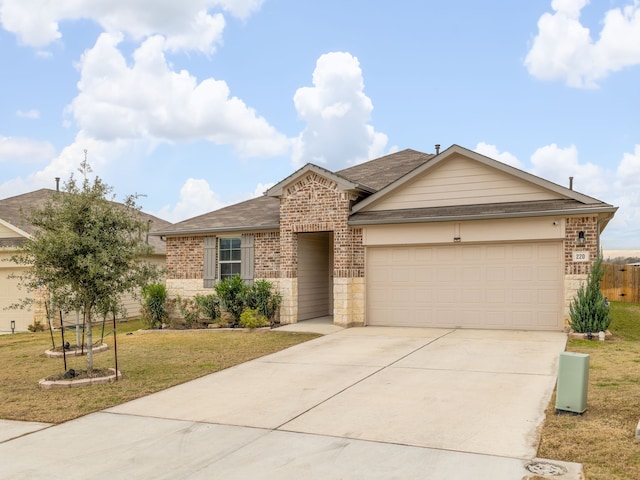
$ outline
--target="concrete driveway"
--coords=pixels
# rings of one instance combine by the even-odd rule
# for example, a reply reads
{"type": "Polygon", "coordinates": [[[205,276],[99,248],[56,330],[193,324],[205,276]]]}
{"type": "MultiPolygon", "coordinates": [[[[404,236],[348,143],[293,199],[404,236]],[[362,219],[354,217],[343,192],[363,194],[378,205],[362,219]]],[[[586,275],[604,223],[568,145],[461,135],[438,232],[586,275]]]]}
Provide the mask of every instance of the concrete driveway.
{"type": "Polygon", "coordinates": [[[0,443],[0,478],[25,479],[85,479],[201,479],[466,479],[519,480],[557,468],[568,473],[549,477],[559,479],[580,479],[580,465],[554,462],[552,466],[535,458],[544,412],[555,386],[558,355],[565,349],[566,335],[560,333],[367,327],[343,330],[259,359],[199,379],[77,420],[49,428],[39,425],[25,429],[25,435],[0,443]]]}

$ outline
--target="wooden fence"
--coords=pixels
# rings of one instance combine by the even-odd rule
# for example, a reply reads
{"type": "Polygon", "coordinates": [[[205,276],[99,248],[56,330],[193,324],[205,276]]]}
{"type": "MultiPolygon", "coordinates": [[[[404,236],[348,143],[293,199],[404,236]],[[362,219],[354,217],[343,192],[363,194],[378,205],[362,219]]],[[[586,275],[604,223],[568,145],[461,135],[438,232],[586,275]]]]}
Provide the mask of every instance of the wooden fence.
{"type": "Polygon", "coordinates": [[[634,266],[614,264],[603,264],[604,272],[601,288],[602,292],[609,300],[633,303],[640,303],[640,266],[634,266]]]}

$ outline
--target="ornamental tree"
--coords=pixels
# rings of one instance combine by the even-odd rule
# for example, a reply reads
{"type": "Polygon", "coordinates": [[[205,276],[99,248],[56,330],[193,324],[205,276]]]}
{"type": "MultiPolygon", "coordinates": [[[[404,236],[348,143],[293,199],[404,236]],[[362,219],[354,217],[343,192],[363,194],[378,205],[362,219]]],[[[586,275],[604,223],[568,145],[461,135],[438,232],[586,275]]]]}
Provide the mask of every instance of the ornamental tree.
{"type": "Polygon", "coordinates": [[[143,259],[153,250],[143,239],[148,226],[140,214],[140,208],[136,203],[137,196],[129,196],[121,203],[114,203],[111,188],[97,176],[92,182],[86,177],[92,170],[85,157],[79,169],[84,178],[80,183],[72,174],[60,193],[56,191],[42,208],[33,209],[26,214],[26,219],[35,227],[33,235],[11,259],[16,263],[30,267],[19,278],[22,286],[31,292],[40,289],[47,289],[54,305],[68,311],[74,310],[82,312],[87,340],[87,369],[90,373],[93,369],[92,340],[93,316],[98,312],[106,314],[118,303],[118,297],[127,292],[135,294],[141,287],[158,278],[159,269],[143,259]]]}
{"type": "Polygon", "coordinates": [[[602,257],[599,255],[593,264],[587,278],[586,285],[581,285],[576,295],[570,305],[570,325],[573,330],[578,333],[595,333],[606,330],[609,326],[611,321],[608,304],[601,291],[601,283],[604,273],[604,269],[602,265],[602,257]]]}

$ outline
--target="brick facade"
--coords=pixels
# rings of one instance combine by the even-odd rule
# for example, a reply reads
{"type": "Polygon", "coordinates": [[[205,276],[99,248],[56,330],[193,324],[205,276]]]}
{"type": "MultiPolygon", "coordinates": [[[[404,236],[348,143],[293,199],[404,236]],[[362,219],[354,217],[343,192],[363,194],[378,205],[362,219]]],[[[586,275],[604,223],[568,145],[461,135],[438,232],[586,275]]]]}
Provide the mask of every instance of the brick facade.
{"type": "Polygon", "coordinates": [[[167,277],[171,279],[187,280],[188,279],[202,279],[204,272],[204,237],[200,236],[183,236],[179,237],[167,237],[166,242],[166,259],[167,277]]]}
{"type": "Polygon", "coordinates": [[[572,217],[566,218],[565,228],[564,251],[564,309],[563,313],[565,329],[569,329],[569,306],[573,300],[579,288],[586,280],[592,264],[597,257],[598,253],[599,236],[598,231],[598,219],[594,216],[589,216],[585,217],[572,217]],[[589,261],[583,262],[575,262],[573,259],[573,252],[588,252],[589,256],[589,261]],[[578,237],[580,231],[584,232],[585,238],[584,244],[578,243],[578,237]]]}
{"type": "Polygon", "coordinates": [[[254,235],[255,260],[254,271],[255,278],[262,278],[267,279],[280,277],[280,232],[261,232],[254,235]]]}
{"type": "Polygon", "coordinates": [[[335,181],[309,171],[306,175],[284,189],[280,201],[280,274],[282,279],[291,279],[286,282],[289,292],[284,292],[282,296],[288,296],[281,311],[281,323],[297,323],[297,297],[292,296],[297,290],[298,245],[297,233],[333,232],[334,323],[345,326],[364,323],[364,314],[354,316],[352,312],[364,312],[364,295],[362,289],[350,287],[354,279],[364,279],[364,248],[362,244],[362,229],[349,227],[347,223],[351,205],[359,197],[354,193],[340,190],[335,181]]]}
{"type": "Polygon", "coordinates": [[[564,249],[565,261],[565,275],[588,275],[591,265],[598,255],[598,221],[596,216],[590,217],[581,217],[567,218],[566,221],[564,249]],[[573,252],[582,252],[580,251],[588,252],[590,261],[586,262],[573,262],[573,252]],[[578,244],[578,236],[580,231],[584,232],[585,238],[585,244],[578,244]]]}

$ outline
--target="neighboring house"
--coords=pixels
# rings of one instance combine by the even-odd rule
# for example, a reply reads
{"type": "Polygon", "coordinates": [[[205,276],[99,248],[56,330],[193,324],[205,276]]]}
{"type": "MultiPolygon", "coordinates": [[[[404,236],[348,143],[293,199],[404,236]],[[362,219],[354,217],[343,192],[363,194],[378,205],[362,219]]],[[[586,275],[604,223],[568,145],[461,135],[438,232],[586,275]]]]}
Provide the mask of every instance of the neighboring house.
{"type": "Polygon", "coordinates": [[[618,208],[455,145],[436,155],[406,150],[335,172],[309,163],[271,188],[262,196],[172,225],[159,232],[167,241],[167,287],[171,295],[191,296],[208,292],[222,278],[239,273],[246,281],[261,278],[272,281],[283,295],[280,323],[292,323],[320,316],[333,316],[333,323],[343,326],[378,325],[543,330],[563,330],[568,316],[568,305],[600,249],[599,236],[618,208]]]}
{"type": "MultiPolygon", "coordinates": [[[[11,331],[11,321],[15,321],[15,331],[27,331],[29,325],[33,324],[36,319],[46,326],[47,322],[43,302],[37,300],[31,309],[6,309],[11,305],[18,302],[30,294],[25,290],[19,288],[19,281],[8,277],[12,275],[20,275],[27,267],[10,262],[9,260],[27,240],[33,232],[33,226],[25,221],[22,211],[43,206],[56,190],[46,189],[41,189],[36,191],[0,200],[0,332],[11,331]]],[[[159,237],[142,233],[154,249],[154,254],[147,260],[164,267],[166,262],[166,252],[165,243],[159,237]]],[[[139,316],[140,302],[128,295],[122,298],[128,317],[139,316]]],[[[150,231],[168,228],[172,223],[142,212],[142,217],[150,223],[150,231]]],[[[75,321],[75,313],[69,313],[64,321],[75,321]]],[[[60,323],[57,316],[54,325],[60,323]]]]}

